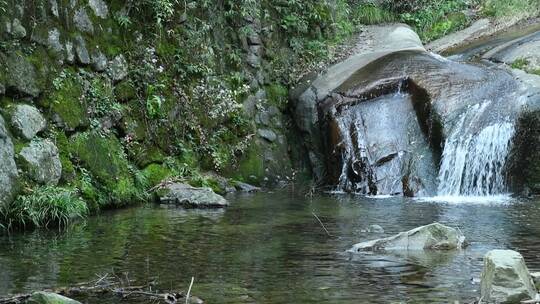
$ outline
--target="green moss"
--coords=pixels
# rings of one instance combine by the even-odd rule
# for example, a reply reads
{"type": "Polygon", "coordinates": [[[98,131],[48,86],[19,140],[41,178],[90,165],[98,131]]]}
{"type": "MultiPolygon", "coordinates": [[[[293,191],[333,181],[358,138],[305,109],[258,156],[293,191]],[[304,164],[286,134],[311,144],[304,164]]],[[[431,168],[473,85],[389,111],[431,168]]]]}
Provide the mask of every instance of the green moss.
{"type": "Polygon", "coordinates": [[[159,183],[172,175],[172,171],[167,167],[163,165],[157,164],[149,164],[142,172],[143,174],[146,178],[150,187],[152,187],[159,184],[159,183]]]}
{"type": "Polygon", "coordinates": [[[232,175],[238,180],[257,185],[260,185],[264,177],[264,159],[263,152],[260,146],[253,142],[240,160],[236,172],[232,175]]]}
{"type": "Polygon", "coordinates": [[[61,131],[54,132],[54,140],[59,152],[59,155],[62,166],[62,172],[61,181],[64,183],[69,183],[73,181],[76,177],[76,173],[75,168],[71,160],[70,156],[69,141],[65,133],[61,131]]]}
{"type": "Polygon", "coordinates": [[[137,190],[131,173],[129,169],[129,164],[123,150],[123,148],[118,139],[111,135],[104,136],[96,132],[78,133],[70,139],[70,147],[73,158],[78,161],[80,166],[86,168],[95,179],[99,187],[103,189],[107,198],[103,203],[107,204],[122,205],[130,203],[139,199],[137,190]]]}
{"type": "Polygon", "coordinates": [[[282,111],[286,109],[288,104],[288,89],[282,85],[278,83],[274,83],[266,87],[266,91],[268,99],[271,103],[277,107],[282,111]]]}
{"type": "Polygon", "coordinates": [[[114,89],[114,93],[117,100],[122,101],[128,101],[133,99],[136,98],[136,92],[135,88],[130,81],[125,80],[116,85],[114,89]]]}
{"type": "Polygon", "coordinates": [[[71,74],[67,73],[65,78],[57,78],[54,82],[54,89],[47,98],[45,105],[50,107],[53,113],[55,113],[61,120],[67,129],[72,130],[80,127],[87,126],[89,122],[87,118],[87,109],[86,102],[83,97],[83,86],[79,79],[75,77],[71,74]]]}
{"type": "Polygon", "coordinates": [[[166,157],[163,153],[159,148],[154,145],[150,143],[147,144],[143,143],[135,142],[130,145],[128,152],[128,156],[130,160],[134,163],[140,168],[144,168],[150,164],[155,163],[162,163],[166,157]]]}
{"type": "Polygon", "coordinates": [[[511,65],[512,68],[514,69],[518,69],[525,70],[525,68],[529,65],[529,61],[527,59],[523,58],[518,58],[520,59],[516,59],[511,65]]]}

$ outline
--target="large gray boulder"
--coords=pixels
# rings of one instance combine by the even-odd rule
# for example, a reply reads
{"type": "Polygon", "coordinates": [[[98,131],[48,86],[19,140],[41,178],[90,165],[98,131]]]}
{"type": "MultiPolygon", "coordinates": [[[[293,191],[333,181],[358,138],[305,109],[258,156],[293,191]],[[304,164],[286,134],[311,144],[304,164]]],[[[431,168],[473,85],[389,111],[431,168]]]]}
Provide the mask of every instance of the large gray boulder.
{"type": "Polygon", "coordinates": [[[386,238],[355,244],[349,251],[355,253],[367,251],[392,251],[415,250],[443,250],[462,249],[465,243],[465,238],[459,230],[437,223],[433,223],[428,225],[419,227],[406,232],[402,232],[396,235],[386,238]]]}
{"type": "Polygon", "coordinates": [[[484,302],[489,303],[518,303],[522,300],[532,299],[536,297],[537,292],[530,274],[523,258],[518,252],[510,250],[492,250],[485,255],[484,260],[484,267],[481,276],[481,296],[484,302]]]}
{"type": "Polygon", "coordinates": [[[10,203],[16,193],[17,185],[18,173],[14,157],[14,149],[13,144],[6,129],[2,116],[0,116],[0,206],[10,203]]]}
{"type": "Polygon", "coordinates": [[[32,141],[29,145],[23,148],[20,153],[21,158],[26,168],[25,168],[30,177],[35,181],[42,184],[56,185],[60,179],[62,171],[62,167],[59,156],[58,150],[54,143],[47,139],[38,139],[32,141]]]}
{"type": "Polygon", "coordinates": [[[187,184],[179,183],[173,183],[163,186],[158,192],[160,198],[160,202],[164,204],[172,204],[181,205],[188,208],[220,208],[228,206],[228,201],[208,188],[203,188],[193,187],[187,184]]]}
{"type": "Polygon", "coordinates": [[[13,128],[18,135],[25,139],[29,140],[35,137],[35,135],[45,129],[47,124],[45,119],[38,109],[32,106],[24,104],[18,104],[15,108],[12,114],[11,119],[11,123],[13,128]]]}
{"type": "Polygon", "coordinates": [[[341,85],[357,71],[378,59],[392,53],[400,51],[421,51],[425,50],[419,37],[411,28],[403,24],[393,24],[389,25],[365,27],[358,38],[359,43],[352,51],[350,56],[322,72],[314,78],[306,78],[296,88],[291,91],[291,98],[295,122],[304,136],[304,141],[309,151],[309,157],[316,179],[322,180],[326,172],[324,161],[325,155],[323,154],[324,144],[321,140],[318,104],[323,100],[335,89],[341,85]]]}
{"type": "Polygon", "coordinates": [[[2,63],[2,57],[0,57],[0,64],[4,65],[6,72],[5,76],[7,89],[16,93],[33,97],[37,97],[41,91],[37,84],[37,76],[35,68],[23,55],[13,52],[5,59],[5,63],[2,63]]]}
{"type": "Polygon", "coordinates": [[[31,296],[27,301],[26,303],[29,304],[81,304],[81,302],[62,296],[55,293],[50,292],[46,292],[40,291],[42,292],[34,292],[31,296]]]}

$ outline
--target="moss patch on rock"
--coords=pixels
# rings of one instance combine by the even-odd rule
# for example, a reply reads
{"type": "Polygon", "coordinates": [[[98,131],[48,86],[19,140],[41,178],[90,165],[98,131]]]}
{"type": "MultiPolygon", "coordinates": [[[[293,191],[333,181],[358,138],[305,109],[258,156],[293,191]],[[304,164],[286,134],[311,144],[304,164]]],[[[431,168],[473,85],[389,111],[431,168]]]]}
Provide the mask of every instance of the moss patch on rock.
{"type": "Polygon", "coordinates": [[[104,135],[97,132],[88,131],[90,132],[80,133],[74,136],[70,140],[70,147],[71,153],[74,159],[79,165],[88,170],[95,179],[99,187],[105,190],[106,200],[100,204],[112,205],[125,205],[140,199],[139,195],[142,190],[137,188],[129,168],[129,164],[121,144],[117,138],[110,134],[104,135]]]}
{"type": "Polygon", "coordinates": [[[74,130],[81,127],[87,126],[89,122],[87,118],[87,107],[83,95],[84,91],[83,86],[79,79],[70,75],[63,78],[58,78],[55,81],[54,89],[45,101],[45,106],[49,106],[53,115],[53,120],[58,120],[67,130],[74,130]]]}

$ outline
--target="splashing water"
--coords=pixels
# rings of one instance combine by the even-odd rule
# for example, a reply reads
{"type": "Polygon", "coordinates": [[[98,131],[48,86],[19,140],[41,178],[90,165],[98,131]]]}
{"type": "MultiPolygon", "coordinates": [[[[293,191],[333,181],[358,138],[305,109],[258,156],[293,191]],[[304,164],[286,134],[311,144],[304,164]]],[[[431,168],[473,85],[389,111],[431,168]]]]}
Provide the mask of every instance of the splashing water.
{"type": "Polygon", "coordinates": [[[438,196],[482,196],[502,194],[506,192],[504,170],[514,131],[514,124],[507,121],[495,122],[475,132],[470,132],[479,121],[489,103],[484,103],[472,107],[460,117],[458,124],[445,142],[439,174],[438,196]]]}

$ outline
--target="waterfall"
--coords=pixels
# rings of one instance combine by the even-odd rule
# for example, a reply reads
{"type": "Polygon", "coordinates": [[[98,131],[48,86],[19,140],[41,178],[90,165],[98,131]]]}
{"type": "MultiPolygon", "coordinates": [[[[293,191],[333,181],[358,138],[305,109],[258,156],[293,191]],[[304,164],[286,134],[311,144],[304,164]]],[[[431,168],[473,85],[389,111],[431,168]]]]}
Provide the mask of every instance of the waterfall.
{"type": "Polygon", "coordinates": [[[459,118],[450,135],[446,139],[438,177],[438,196],[482,196],[502,194],[506,192],[504,171],[514,132],[514,123],[506,119],[488,120],[490,123],[484,123],[485,116],[491,114],[486,112],[490,101],[470,107],[459,118]]]}

